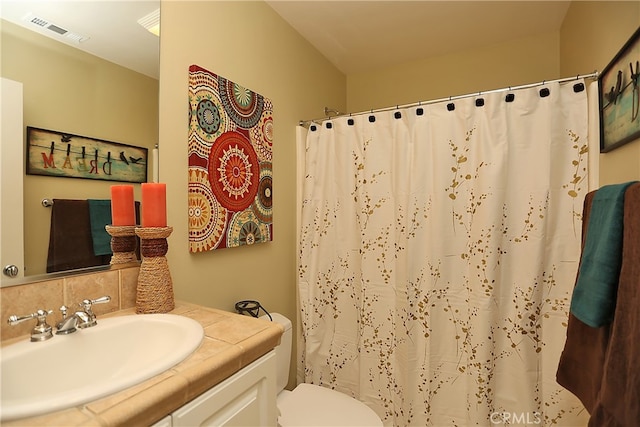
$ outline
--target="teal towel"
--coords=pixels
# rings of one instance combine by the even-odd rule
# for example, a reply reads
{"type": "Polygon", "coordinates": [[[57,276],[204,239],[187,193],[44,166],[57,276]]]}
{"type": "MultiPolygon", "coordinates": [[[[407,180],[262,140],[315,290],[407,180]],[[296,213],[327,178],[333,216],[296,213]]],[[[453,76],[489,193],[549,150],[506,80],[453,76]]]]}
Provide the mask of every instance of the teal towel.
{"type": "Polygon", "coordinates": [[[624,194],[628,186],[635,182],[604,186],[597,190],[594,196],[589,219],[578,276],[572,297],[570,311],[574,316],[587,325],[596,328],[610,323],[614,316],[622,253],[624,194]]]}
{"type": "Polygon", "coordinates": [[[111,245],[111,237],[106,231],[105,226],[111,224],[111,200],[96,200],[88,199],[89,208],[91,232],[93,243],[93,249],[96,256],[112,254],[111,245]]]}

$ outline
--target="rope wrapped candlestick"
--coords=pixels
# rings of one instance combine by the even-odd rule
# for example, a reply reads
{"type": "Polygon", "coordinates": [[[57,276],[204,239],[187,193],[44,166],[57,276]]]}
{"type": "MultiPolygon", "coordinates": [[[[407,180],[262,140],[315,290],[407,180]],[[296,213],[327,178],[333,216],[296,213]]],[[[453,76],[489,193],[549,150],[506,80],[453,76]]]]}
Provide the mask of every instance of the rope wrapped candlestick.
{"type": "Polygon", "coordinates": [[[140,248],[142,260],[139,272],[136,299],[136,310],[138,314],[161,313],[167,313],[175,308],[173,286],[167,260],[165,256],[168,250],[167,238],[172,232],[172,227],[135,227],[135,233],[140,239],[140,248]]]}
{"type": "Polygon", "coordinates": [[[105,228],[107,232],[111,237],[110,247],[113,252],[110,263],[112,265],[129,263],[137,261],[136,249],[137,245],[137,241],[135,233],[135,226],[120,226],[106,225],[105,228]]]}

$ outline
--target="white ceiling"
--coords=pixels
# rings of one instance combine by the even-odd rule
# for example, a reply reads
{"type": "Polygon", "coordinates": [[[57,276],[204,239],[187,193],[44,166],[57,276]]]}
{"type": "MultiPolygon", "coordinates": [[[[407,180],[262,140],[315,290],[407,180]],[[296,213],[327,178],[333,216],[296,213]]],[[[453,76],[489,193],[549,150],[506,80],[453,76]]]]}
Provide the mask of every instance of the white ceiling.
{"type": "MultiPolygon", "coordinates": [[[[273,9],[338,68],[346,74],[378,69],[424,58],[560,29],[570,1],[358,1],[315,0],[297,1],[265,0],[273,9]]],[[[137,24],[137,20],[159,7],[159,0],[0,0],[0,17],[24,26],[30,26],[21,19],[30,12],[74,33],[90,37],[88,41],[80,43],[70,42],[50,31],[31,26],[42,33],[147,75],[159,78],[159,40],[137,24]]]]}

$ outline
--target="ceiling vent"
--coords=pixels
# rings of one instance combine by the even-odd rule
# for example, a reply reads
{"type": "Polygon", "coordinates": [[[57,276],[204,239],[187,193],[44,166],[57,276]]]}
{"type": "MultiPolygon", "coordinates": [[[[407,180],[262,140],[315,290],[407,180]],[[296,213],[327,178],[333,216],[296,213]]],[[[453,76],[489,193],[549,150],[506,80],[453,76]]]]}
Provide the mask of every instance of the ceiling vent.
{"type": "Polygon", "coordinates": [[[83,42],[89,39],[90,37],[70,32],[66,29],[47,20],[36,16],[31,13],[29,13],[21,19],[31,25],[36,26],[54,33],[63,39],[67,39],[77,43],[83,42]]]}
{"type": "Polygon", "coordinates": [[[139,19],[137,22],[146,29],[154,35],[159,36],[160,34],[160,9],[157,9],[152,12],[139,19]]]}

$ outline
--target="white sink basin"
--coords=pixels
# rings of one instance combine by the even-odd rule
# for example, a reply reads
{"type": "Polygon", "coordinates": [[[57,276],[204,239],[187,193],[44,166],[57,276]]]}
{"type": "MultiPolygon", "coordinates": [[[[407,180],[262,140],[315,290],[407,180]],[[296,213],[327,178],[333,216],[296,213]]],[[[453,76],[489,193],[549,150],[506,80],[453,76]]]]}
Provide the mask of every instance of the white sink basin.
{"type": "Polygon", "coordinates": [[[182,361],[198,347],[204,335],[202,326],[197,322],[186,317],[169,314],[148,314],[99,319],[97,326],[81,330],[69,335],[57,335],[44,342],[29,342],[28,339],[2,348],[0,353],[1,369],[0,419],[4,421],[47,413],[80,405],[122,390],[161,373],[182,361]]]}

